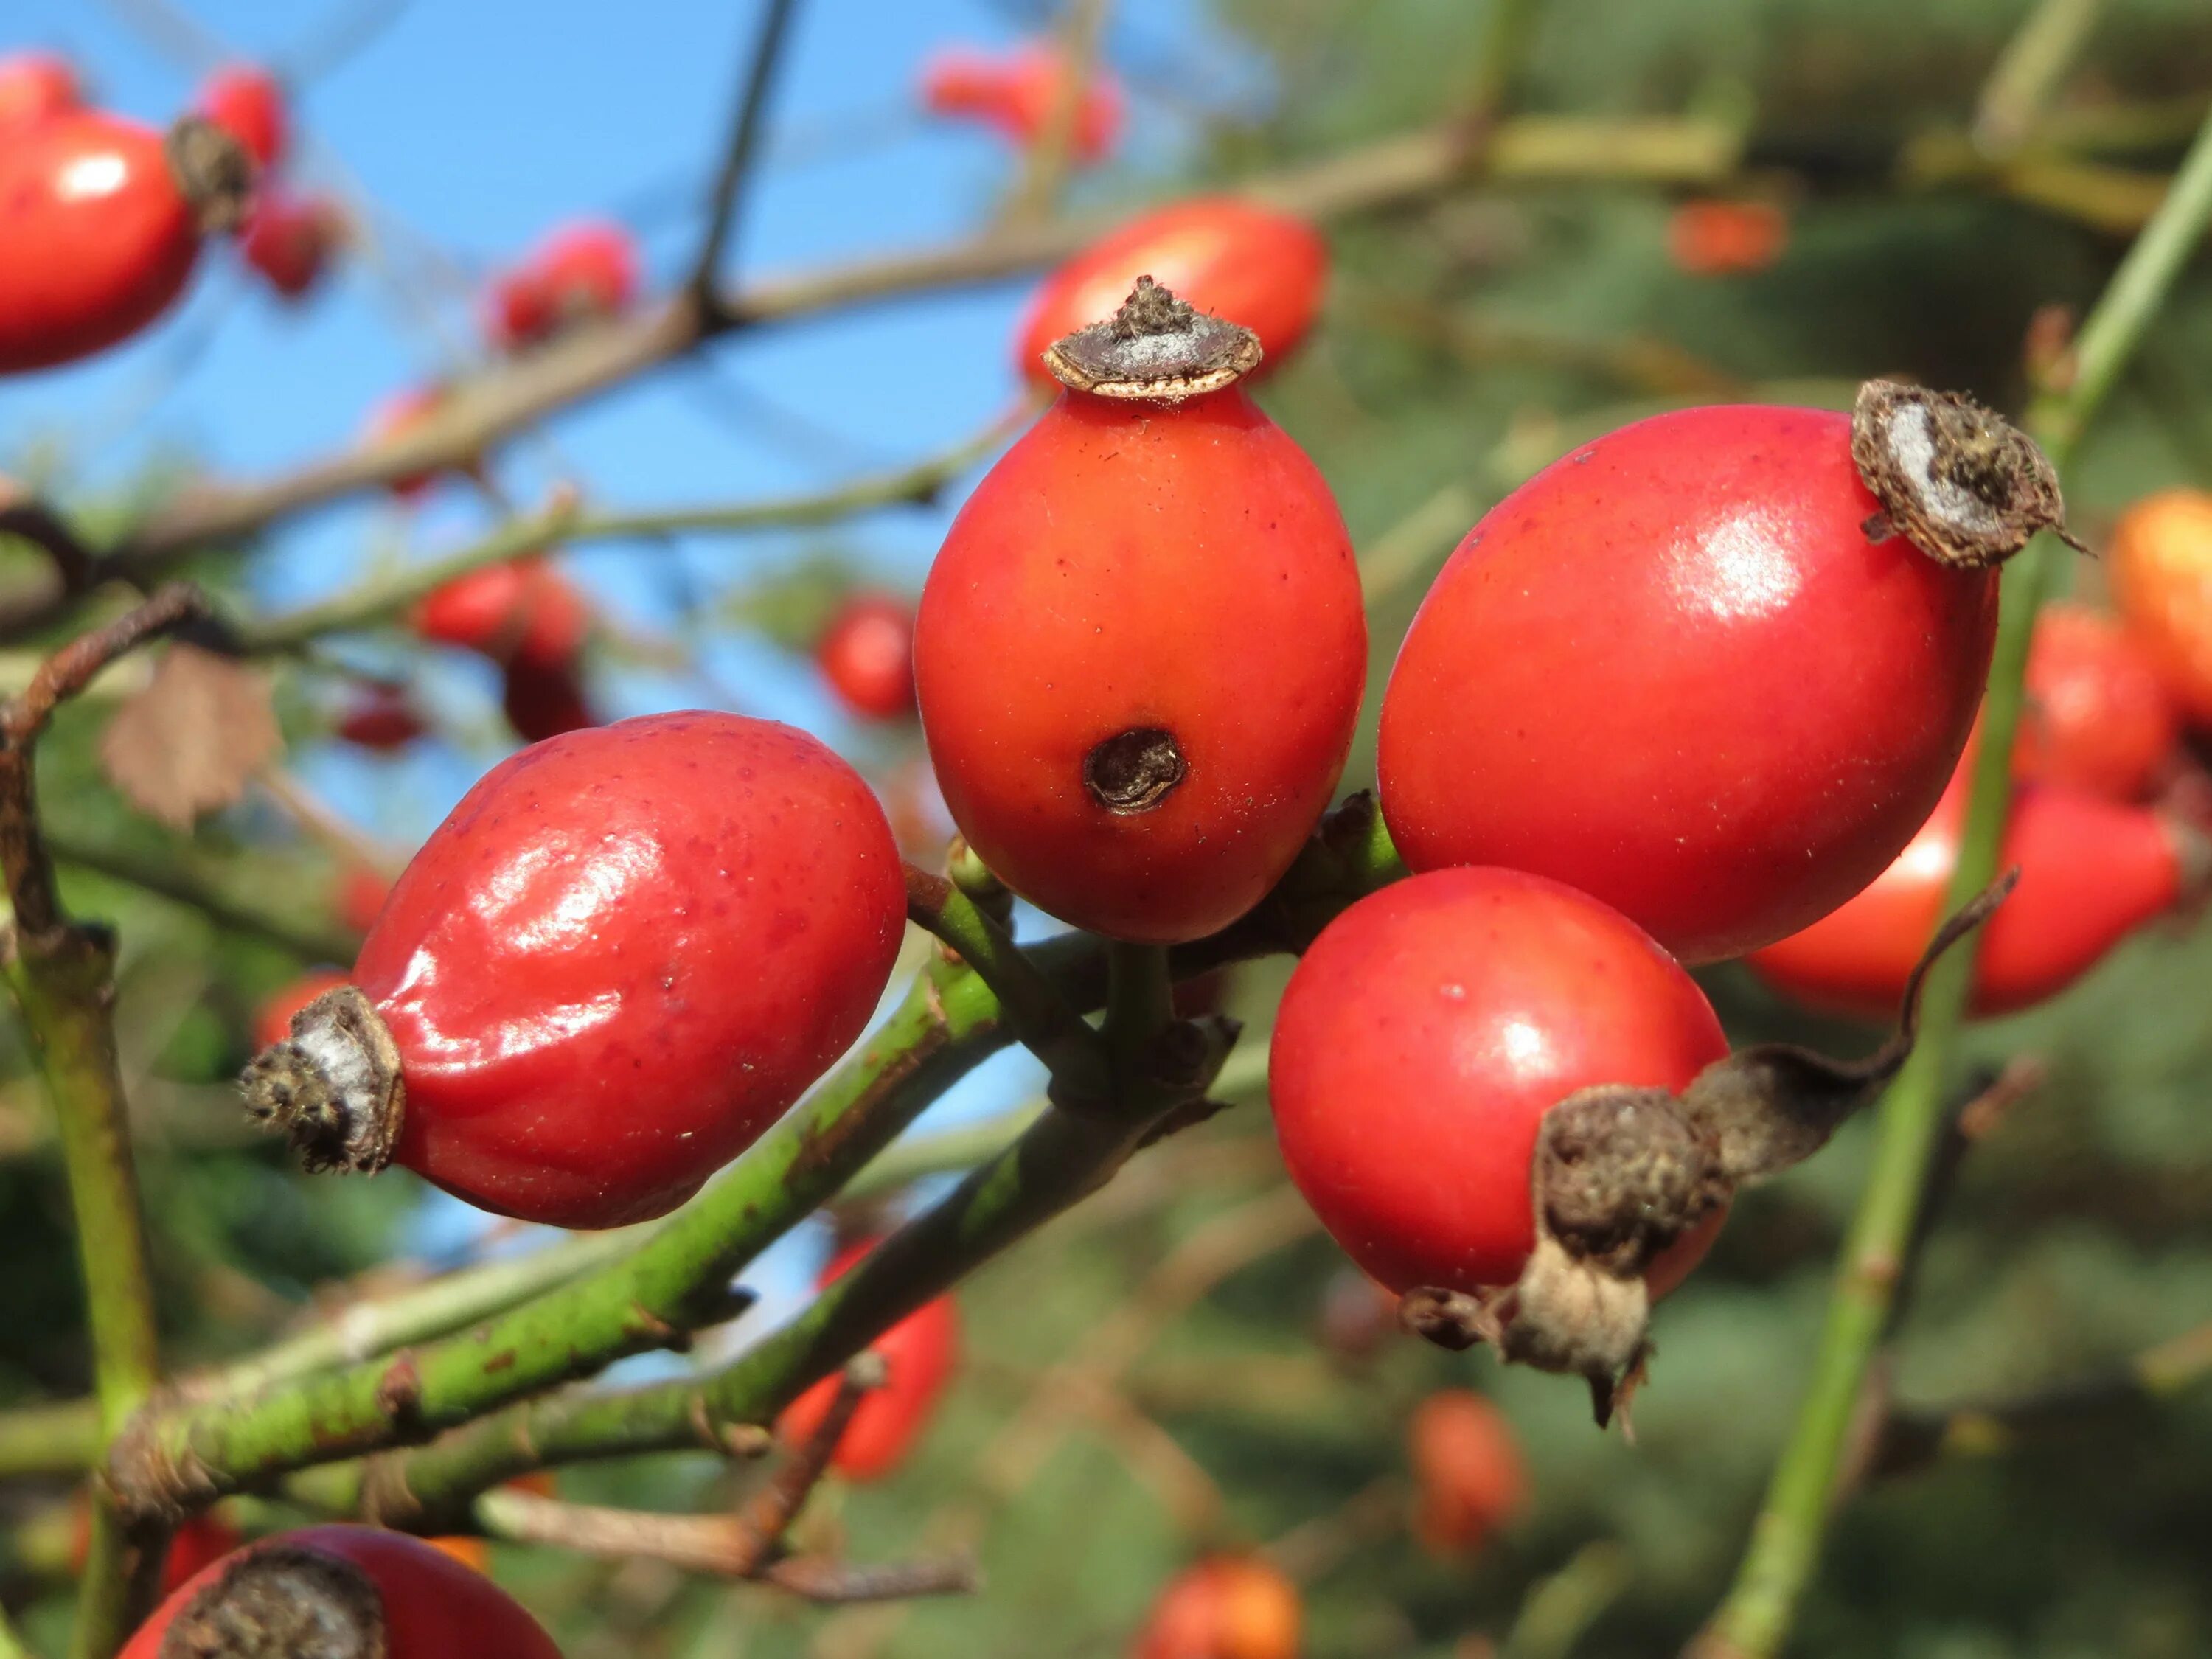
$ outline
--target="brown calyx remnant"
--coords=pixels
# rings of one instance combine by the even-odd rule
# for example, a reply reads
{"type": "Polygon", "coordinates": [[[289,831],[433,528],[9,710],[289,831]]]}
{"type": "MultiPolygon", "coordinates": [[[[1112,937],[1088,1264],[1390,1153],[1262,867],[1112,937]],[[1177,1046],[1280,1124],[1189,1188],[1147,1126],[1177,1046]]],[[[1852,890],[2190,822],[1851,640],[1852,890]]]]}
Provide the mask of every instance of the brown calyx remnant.
{"type": "Polygon", "coordinates": [[[1117,816],[1134,816],[1157,809],[1188,775],[1188,763],[1173,733],[1163,728],[1140,726],[1100,741],[1085,757],[1083,771],[1085,791],[1094,803],[1117,816]]]}
{"type": "Polygon", "coordinates": [[[164,137],[164,153],[177,189],[191,208],[202,234],[228,234],[240,229],[248,216],[258,170],[250,154],[231,134],[204,117],[188,115],[173,123],[164,137]]]}
{"type": "Polygon", "coordinates": [[[1996,566],[2022,549],[2038,531],[2050,529],[2079,551],[2088,550],[2066,531],[2064,506],[2055,469],[2029,437],[1967,397],[1875,379],[1860,387],[1852,417],[1851,454],[1862,477],[1884,508],[1866,526],[1874,540],[1899,532],[1941,564],[1975,570],[1996,566]]]}
{"type": "Polygon", "coordinates": [[[1401,1298],[1401,1322],[1437,1345],[1458,1350],[1488,1340],[1506,1361],[1587,1378],[1600,1425],[1624,1409],[1650,1358],[1648,1270],[1661,1254],[1746,1186],[1773,1176],[1812,1155],[1901,1068],[1915,1043],[1920,994],[1928,970],[1946,950],[1993,913],[2017,880],[2017,871],[1994,884],[1940,929],[1906,984],[1897,1035],[1863,1060],[1841,1061],[1787,1044],[1747,1048],[1708,1066],[1678,1096],[1657,1089],[1610,1085],[1583,1090],[1555,1104],[1544,1116],[1531,1172],[1536,1243],[1514,1285],[1467,1292],[1429,1285],[1401,1298]]]}
{"type": "Polygon", "coordinates": [[[160,1659],[386,1659],[388,1643],[382,1596],[368,1577],[353,1564],[331,1556],[280,1544],[264,1547],[241,1557],[217,1579],[201,1590],[169,1625],[160,1648],[160,1659]]]}
{"type": "Polygon", "coordinates": [[[256,1120],[286,1133],[307,1170],[374,1174],[388,1165],[403,1122],[405,1094],[399,1054],[389,1031],[362,992],[348,984],[324,994],[294,1015],[288,1038],[264,1049],[250,1062],[240,1079],[246,1109],[256,1120]]]}
{"type": "Polygon", "coordinates": [[[1073,331],[1048,348],[1042,357],[1048,371],[1070,389],[1106,398],[1173,403],[1227,386],[1258,366],[1263,352],[1255,334],[1235,323],[1200,312],[1148,276],[1139,276],[1127,299],[1112,318],[1073,331]]]}

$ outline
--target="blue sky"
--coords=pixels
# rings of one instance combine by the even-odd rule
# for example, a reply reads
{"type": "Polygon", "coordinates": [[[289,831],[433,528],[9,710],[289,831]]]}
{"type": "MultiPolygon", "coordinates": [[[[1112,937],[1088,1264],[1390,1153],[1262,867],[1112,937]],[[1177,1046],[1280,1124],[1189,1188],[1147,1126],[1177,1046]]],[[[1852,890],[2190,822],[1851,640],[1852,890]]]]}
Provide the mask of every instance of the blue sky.
{"type": "MultiPolygon", "coordinates": [[[[468,284],[568,216],[622,216],[641,235],[655,283],[682,270],[758,10],[723,0],[416,0],[359,51],[295,86],[295,179],[369,200],[400,283],[355,263],[301,308],[283,307],[251,279],[227,246],[210,250],[185,304],[143,337],[88,365],[0,383],[0,469],[48,478],[63,500],[132,477],[152,459],[184,453],[231,475],[277,470],[347,441],[377,398],[469,358],[475,320],[468,284]]],[[[718,345],[710,368],[675,370],[552,422],[549,444],[516,444],[497,465],[501,485],[524,501],[568,477],[607,503],[641,506],[786,494],[929,454],[985,424],[1014,392],[1009,338],[1027,285],[1013,283],[775,329],[718,345]],[[873,368],[894,352],[915,372],[888,380],[873,368]]],[[[917,70],[935,46],[1012,42],[1041,11],[1018,0],[802,0],[771,123],[771,143],[733,255],[738,270],[781,270],[954,237],[978,224],[1013,174],[1009,156],[989,134],[925,121],[914,101],[917,70]]],[[[103,106],[159,123],[185,108],[214,51],[293,69],[351,0],[178,0],[190,30],[149,28],[149,0],[9,0],[0,47],[58,47],[78,63],[103,106]]],[[[1092,198],[1143,196],[1147,174],[1172,172],[1190,131],[1179,109],[1255,95],[1250,70],[1184,0],[1121,0],[1107,40],[1109,60],[1133,72],[1132,137],[1117,165],[1078,185],[1092,198]]],[[[329,749],[292,757],[311,785],[396,848],[414,844],[501,749],[488,671],[451,658],[423,665],[430,694],[470,740],[379,763],[329,749]]],[[[319,514],[274,537],[252,568],[258,599],[276,605],[346,585],[373,559],[431,554],[480,528],[486,509],[465,489],[448,489],[414,514],[375,500],[319,514]]],[[[842,747],[866,741],[827,701],[804,664],[742,636],[719,646],[708,664],[722,705],[806,725],[842,747]]],[[[665,554],[611,544],[572,556],[568,567],[627,628],[665,630],[672,620],[665,554]]],[[[916,588],[951,509],[879,514],[833,539],[896,585],[916,588]]],[[[708,586],[734,585],[809,546],[808,538],[686,539],[679,556],[708,586]]],[[[618,714],[704,701],[701,684],[631,676],[599,683],[600,702],[618,714]]],[[[1034,1070],[1002,1061],[945,1107],[958,1115],[988,1109],[1033,1087],[1034,1070]]],[[[453,1242],[474,1228],[473,1212],[440,1205],[427,1216],[426,1243],[453,1242]]],[[[805,1253],[772,1276],[788,1291],[805,1253]]]]}

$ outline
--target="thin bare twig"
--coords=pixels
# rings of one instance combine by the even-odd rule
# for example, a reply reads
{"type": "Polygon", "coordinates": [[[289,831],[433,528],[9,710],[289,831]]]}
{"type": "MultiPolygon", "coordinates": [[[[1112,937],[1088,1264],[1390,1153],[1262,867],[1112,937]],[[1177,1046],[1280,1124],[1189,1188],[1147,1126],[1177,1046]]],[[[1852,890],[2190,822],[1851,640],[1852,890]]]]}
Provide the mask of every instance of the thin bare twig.
{"type": "Polygon", "coordinates": [[[1100,56],[1103,38],[1112,0],[1071,0],[1059,31],[1060,79],[1045,120],[1025,152],[1022,177],[1006,203],[1000,222],[1010,224],[1030,222],[1046,216],[1052,209],[1078,152],[1080,120],[1100,56]]]}
{"type": "Polygon", "coordinates": [[[716,302],[716,277],[721,260],[733,236],[746,184],[760,148],[760,136],[767,106],[796,4],[794,0],[769,0],[754,44],[730,139],[709,198],[709,219],[690,279],[690,289],[702,307],[712,309],[716,302]]]}

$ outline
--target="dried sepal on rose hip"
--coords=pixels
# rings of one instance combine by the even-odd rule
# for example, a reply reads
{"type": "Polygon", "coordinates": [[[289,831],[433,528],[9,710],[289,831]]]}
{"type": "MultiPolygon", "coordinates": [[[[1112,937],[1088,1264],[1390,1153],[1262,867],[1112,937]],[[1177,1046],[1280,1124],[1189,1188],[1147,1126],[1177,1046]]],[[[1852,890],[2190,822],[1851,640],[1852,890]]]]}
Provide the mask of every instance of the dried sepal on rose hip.
{"type": "Polygon", "coordinates": [[[1206,315],[1141,276],[1116,313],[1059,340],[1047,357],[1066,391],[984,477],[950,529],[927,582],[914,628],[916,691],[925,738],[950,813],[972,849],[1016,891],[1060,919],[1125,941],[1172,944],[1216,931],[1249,910],[1296,858],[1325,808],[1349,749],[1367,666],[1364,617],[1350,542],[1326,482],[1300,449],[1249,400],[1237,380],[1260,360],[1257,338],[1232,321],[1206,315]]]}
{"type": "Polygon", "coordinates": [[[1496,864],[1549,875],[1613,905],[1689,963],[1740,957],[1809,925],[1874,879],[1928,817],[1966,742],[1987,675],[1997,620],[1997,562],[2044,528],[2060,529],[2063,507],[2051,465],[2027,438],[1967,399],[1876,380],[1863,389],[1856,412],[1747,405],[1681,410],[1635,422],[1581,447],[1517,489],[1475,525],[1437,577],[1406,636],[1383,699],[1376,755],[1382,804],[1396,847],[1413,870],[1496,864]]]}
{"type": "Polygon", "coordinates": [[[488,1211],[566,1227],[605,1228],[665,1214],[754,1140],[859,1036],[888,980],[905,922],[905,882],[887,821],[862,779],[805,733],[770,722],[694,710],[575,731],[519,752],[480,780],[402,873],[368,930],[350,980],[294,1016],[288,1037],[256,1056],[243,1079],[249,1113],[288,1134],[307,1168],[373,1173],[395,1162],[488,1211]]]}

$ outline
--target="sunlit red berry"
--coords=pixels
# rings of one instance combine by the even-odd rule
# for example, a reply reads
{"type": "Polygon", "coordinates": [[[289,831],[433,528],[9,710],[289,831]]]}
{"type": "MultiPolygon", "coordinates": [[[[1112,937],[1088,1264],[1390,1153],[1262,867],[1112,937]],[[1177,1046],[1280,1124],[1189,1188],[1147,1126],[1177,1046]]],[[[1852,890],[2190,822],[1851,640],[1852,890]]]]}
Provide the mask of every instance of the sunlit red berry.
{"type": "Polygon", "coordinates": [[[815,657],[823,676],[848,709],[865,719],[891,720],[913,714],[915,704],[914,669],[914,612],[911,604],[883,593],[864,593],[854,596],[837,611],[817,642],[815,657]]]}
{"type": "Polygon", "coordinates": [[[544,669],[566,669],[574,664],[589,631],[590,614],[583,597],[540,555],[483,567],[452,580],[427,595],[412,613],[414,630],[425,640],[470,649],[500,663],[522,662],[544,669]]]}
{"type": "Polygon", "coordinates": [[[1311,223],[1292,214],[1231,196],[1188,199],[1142,216],[1103,237],[1060,266],[1036,292],[1017,332],[1017,367],[1033,384],[1054,389],[1042,356],[1056,338],[1113,313],[1139,275],[1148,275],[1198,309],[1242,325],[1256,333],[1265,354],[1257,373],[1263,374],[1289,357],[1318,317],[1328,274],[1328,246],[1311,223]]]}
{"type": "MultiPolygon", "coordinates": [[[[1427,1285],[1463,1291],[1514,1283],[1534,1246],[1531,1164],[1543,1115],[1567,1096],[1606,1084],[1680,1091],[1729,1048],[1707,1000],[1681,968],[1630,921],[1595,899],[1541,877],[1498,868],[1461,868],[1412,878],[1359,901],[1332,922],[1302,958],[1281,1002],[1270,1056],[1270,1091],[1279,1140],[1289,1173],[1335,1241],[1366,1272],[1395,1292],[1427,1285]]],[[[1717,1216],[1680,1237],[1646,1274],[1655,1295],[1671,1286],[1703,1253],[1718,1227],[1717,1216]]]]}
{"type": "Polygon", "coordinates": [[[1408,1426],[1407,1446],[1418,1491],[1413,1522],[1415,1535],[1432,1553],[1444,1556],[1474,1554],[1527,1507],[1530,1483],[1517,1437],[1506,1416],[1484,1395],[1457,1389],[1430,1395],[1415,1410],[1408,1426]]]}
{"type": "Polygon", "coordinates": [[[2179,734],[2177,714],[2147,648],[2116,621],[2081,606],[2061,602],[2045,606],[2037,617],[2026,674],[2027,700],[2015,752],[2018,774],[2121,800],[2139,799],[2149,793],[2168,767],[2179,734]]]}
{"type": "Polygon", "coordinates": [[[860,1033],[886,983],[904,927],[905,882],[882,810],[853,769],[812,738],[770,722],[698,711],[646,717],[569,733],[520,750],[481,779],[403,872],[359,952],[350,991],[310,1009],[290,1042],[264,1052],[247,1073],[248,1108],[289,1130],[309,1166],[374,1170],[386,1156],[483,1209],[550,1224],[596,1229],[653,1218],[674,1208],[773,1122],[860,1033]]]}
{"type": "Polygon", "coordinates": [[[1699,200],[1678,206],[1668,220],[1667,239],[1669,258],[1680,270],[1692,276],[1729,276],[1753,273],[1771,265],[1787,246],[1790,223],[1783,209],[1773,203],[1752,200],[1699,200]]]}
{"type": "Polygon", "coordinates": [[[2132,506],[2113,529],[2107,550],[2113,593],[2124,618],[2155,661],[2168,690],[2191,722],[2212,725],[2212,493],[2178,488],[2148,496],[2132,506]]]}
{"type": "MultiPolygon", "coordinates": [[[[885,1367],[885,1382],[863,1396],[836,1449],[831,1467],[849,1480],[861,1483],[883,1479],[896,1470],[931,1423],[939,1400],[957,1364],[959,1344],[958,1318],[952,1297],[934,1299],[897,1323],[870,1346],[885,1367]]],[[[793,1401],[779,1420],[779,1431],[788,1442],[803,1443],[821,1426],[840,1384],[838,1376],[823,1378],[793,1401]]],[[[866,1242],[842,1251],[820,1277],[821,1286],[833,1282],[866,1254],[866,1242]]]]}
{"type": "Polygon", "coordinates": [[[57,113],[77,108],[83,102],[82,89],[75,68],[66,58],[52,52],[28,51],[0,57],[0,136],[13,135],[57,113]]]}
{"type": "Polygon", "coordinates": [[[241,257],[284,299],[299,299],[313,288],[345,235],[345,220],[334,204],[319,196],[294,196],[277,185],[259,190],[240,240],[241,257]]]}
{"type": "MultiPolygon", "coordinates": [[[[134,121],[88,109],[58,112],[7,137],[0,149],[0,374],[61,365],[94,354],[130,337],[164,313],[180,295],[195,263],[200,241],[199,183],[182,183],[162,133],[134,121]]],[[[204,155],[207,147],[195,143],[191,155],[204,155]]]]}
{"type": "Polygon", "coordinates": [[[587,220],[560,228],[532,250],[519,264],[494,281],[490,294],[489,323],[494,343],[503,349],[516,350],[553,337],[574,325],[617,317],[629,309],[639,290],[638,258],[635,240],[625,228],[609,222],[587,220]]]}
{"type": "Polygon", "coordinates": [[[1132,1659],[1295,1659],[1300,1650],[1304,1608],[1298,1591],[1278,1570],[1256,1557],[1222,1555],[1203,1559],[1172,1579],[1155,1603],[1132,1651],[1132,1659]]]}
{"type": "Polygon", "coordinates": [[[1406,637],[1382,703],[1378,761],[1382,808],[1397,848],[1414,870],[1482,863],[1527,869],[1569,883],[1619,908],[1685,961],[1741,955],[1807,924],[1872,880],[1927,817],[1965,744],[1987,672],[1996,615],[1994,570],[1940,563],[1901,534],[1877,534],[1883,507],[1853,464],[1851,418],[1817,410],[1735,406],[1689,410],[1643,420],[1580,447],[1516,490],[1475,526],[1440,574],[1406,637]]]}
{"type": "Polygon", "coordinates": [[[293,1015],[324,994],[349,981],[347,974],[334,968],[310,970],[264,1000],[255,1017],[252,1036],[257,1049],[286,1040],[293,1015]]]}
{"type": "Polygon", "coordinates": [[[341,716],[336,732],[343,740],[374,752],[389,753],[404,747],[423,735],[428,728],[411,696],[404,689],[391,684],[370,683],[359,688],[341,716]]]}
{"type": "MultiPolygon", "coordinates": [[[[1056,42],[1037,40],[998,57],[968,48],[951,48],[926,64],[921,82],[924,106],[937,115],[975,119],[991,126],[1018,148],[1036,143],[1059,106],[1071,74],[1066,54],[1056,42]]],[[[1072,159],[1085,165],[1101,161],[1113,149],[1121,131],[1124,99],[1111,75],[1094,66],[1079,98],[1071,143],[1072,159]]]]}
{"type": "Polygon", "coordinates": [[[123,1649],[120,1659],[173,1659],[178,1654],[372,1654],[398,1659],[562,1659],[551,1639],[520,1606],[483,1577],[451,1560],[422,1540],[368,1527],[330,1526],[276,1535],[211,1564],[173,1593],[123,1649]],[[249,1626],[257,1632],[254,1646],[238,1647],[238,1620],[219,1615],[250,1583],[258,1589],[249,1626]]]}
{"type": "Polygon", "coordinates": [[[266,70],[252,64],[231,64],[211,73],[199,94],[198,111],[240,143],[262,172],[274,169],[282,161],[288,147],[289,125],[283,94],[274,77],[266,70]]]}
{"type": "MultiPolygon", "coordinates": [[[[2078,980],[2132,932],[2173,908],[2200,870],[2203,854],[2190,834],[2158,812],[2053,784],[2028,782],[2014,795],[1998,863],[2021,871],[2019,885],[1985,927],[1969,1005],[1977,1015],[2010,1012],[2048,999],[2078,980]]],[[[1894,862],[1868,888],[1808,928],[1752,955],[1748,961],[1762,978],[1812,1006],[1878,1021],[1893,1016],[1907,975],[1942,914],[1971,787],[1971,768],[1963,767],[1931,817],[1894,862]]]]}
{"type": "MultiPolygon", "coordinates": [[[[949,531],[926,584],[915,637],[919,704],[931,757],[953,817],[977,855],[1012,889],[1061,919],[1117,939],[1165,944],[1216,930],[1249,909],[1291,863],[1325,807],[1347,752],[1366,668],[1364,616],[1350,544],[1326,483],[1297,445],[1233,385],[1172,404],[1068,392],[983,478],[949,531]]],[[[1242,350],[1249,338],[1166,301],[1159,325],[1242,350]]]]}
{"type": "Polygon", "coordinates": [[[547,665],[526,654],[518,654],[502,668],[502,708],[511,726],[526,744],[599,724],[586,698],[578,672],[573,664],[547,665]]]}

